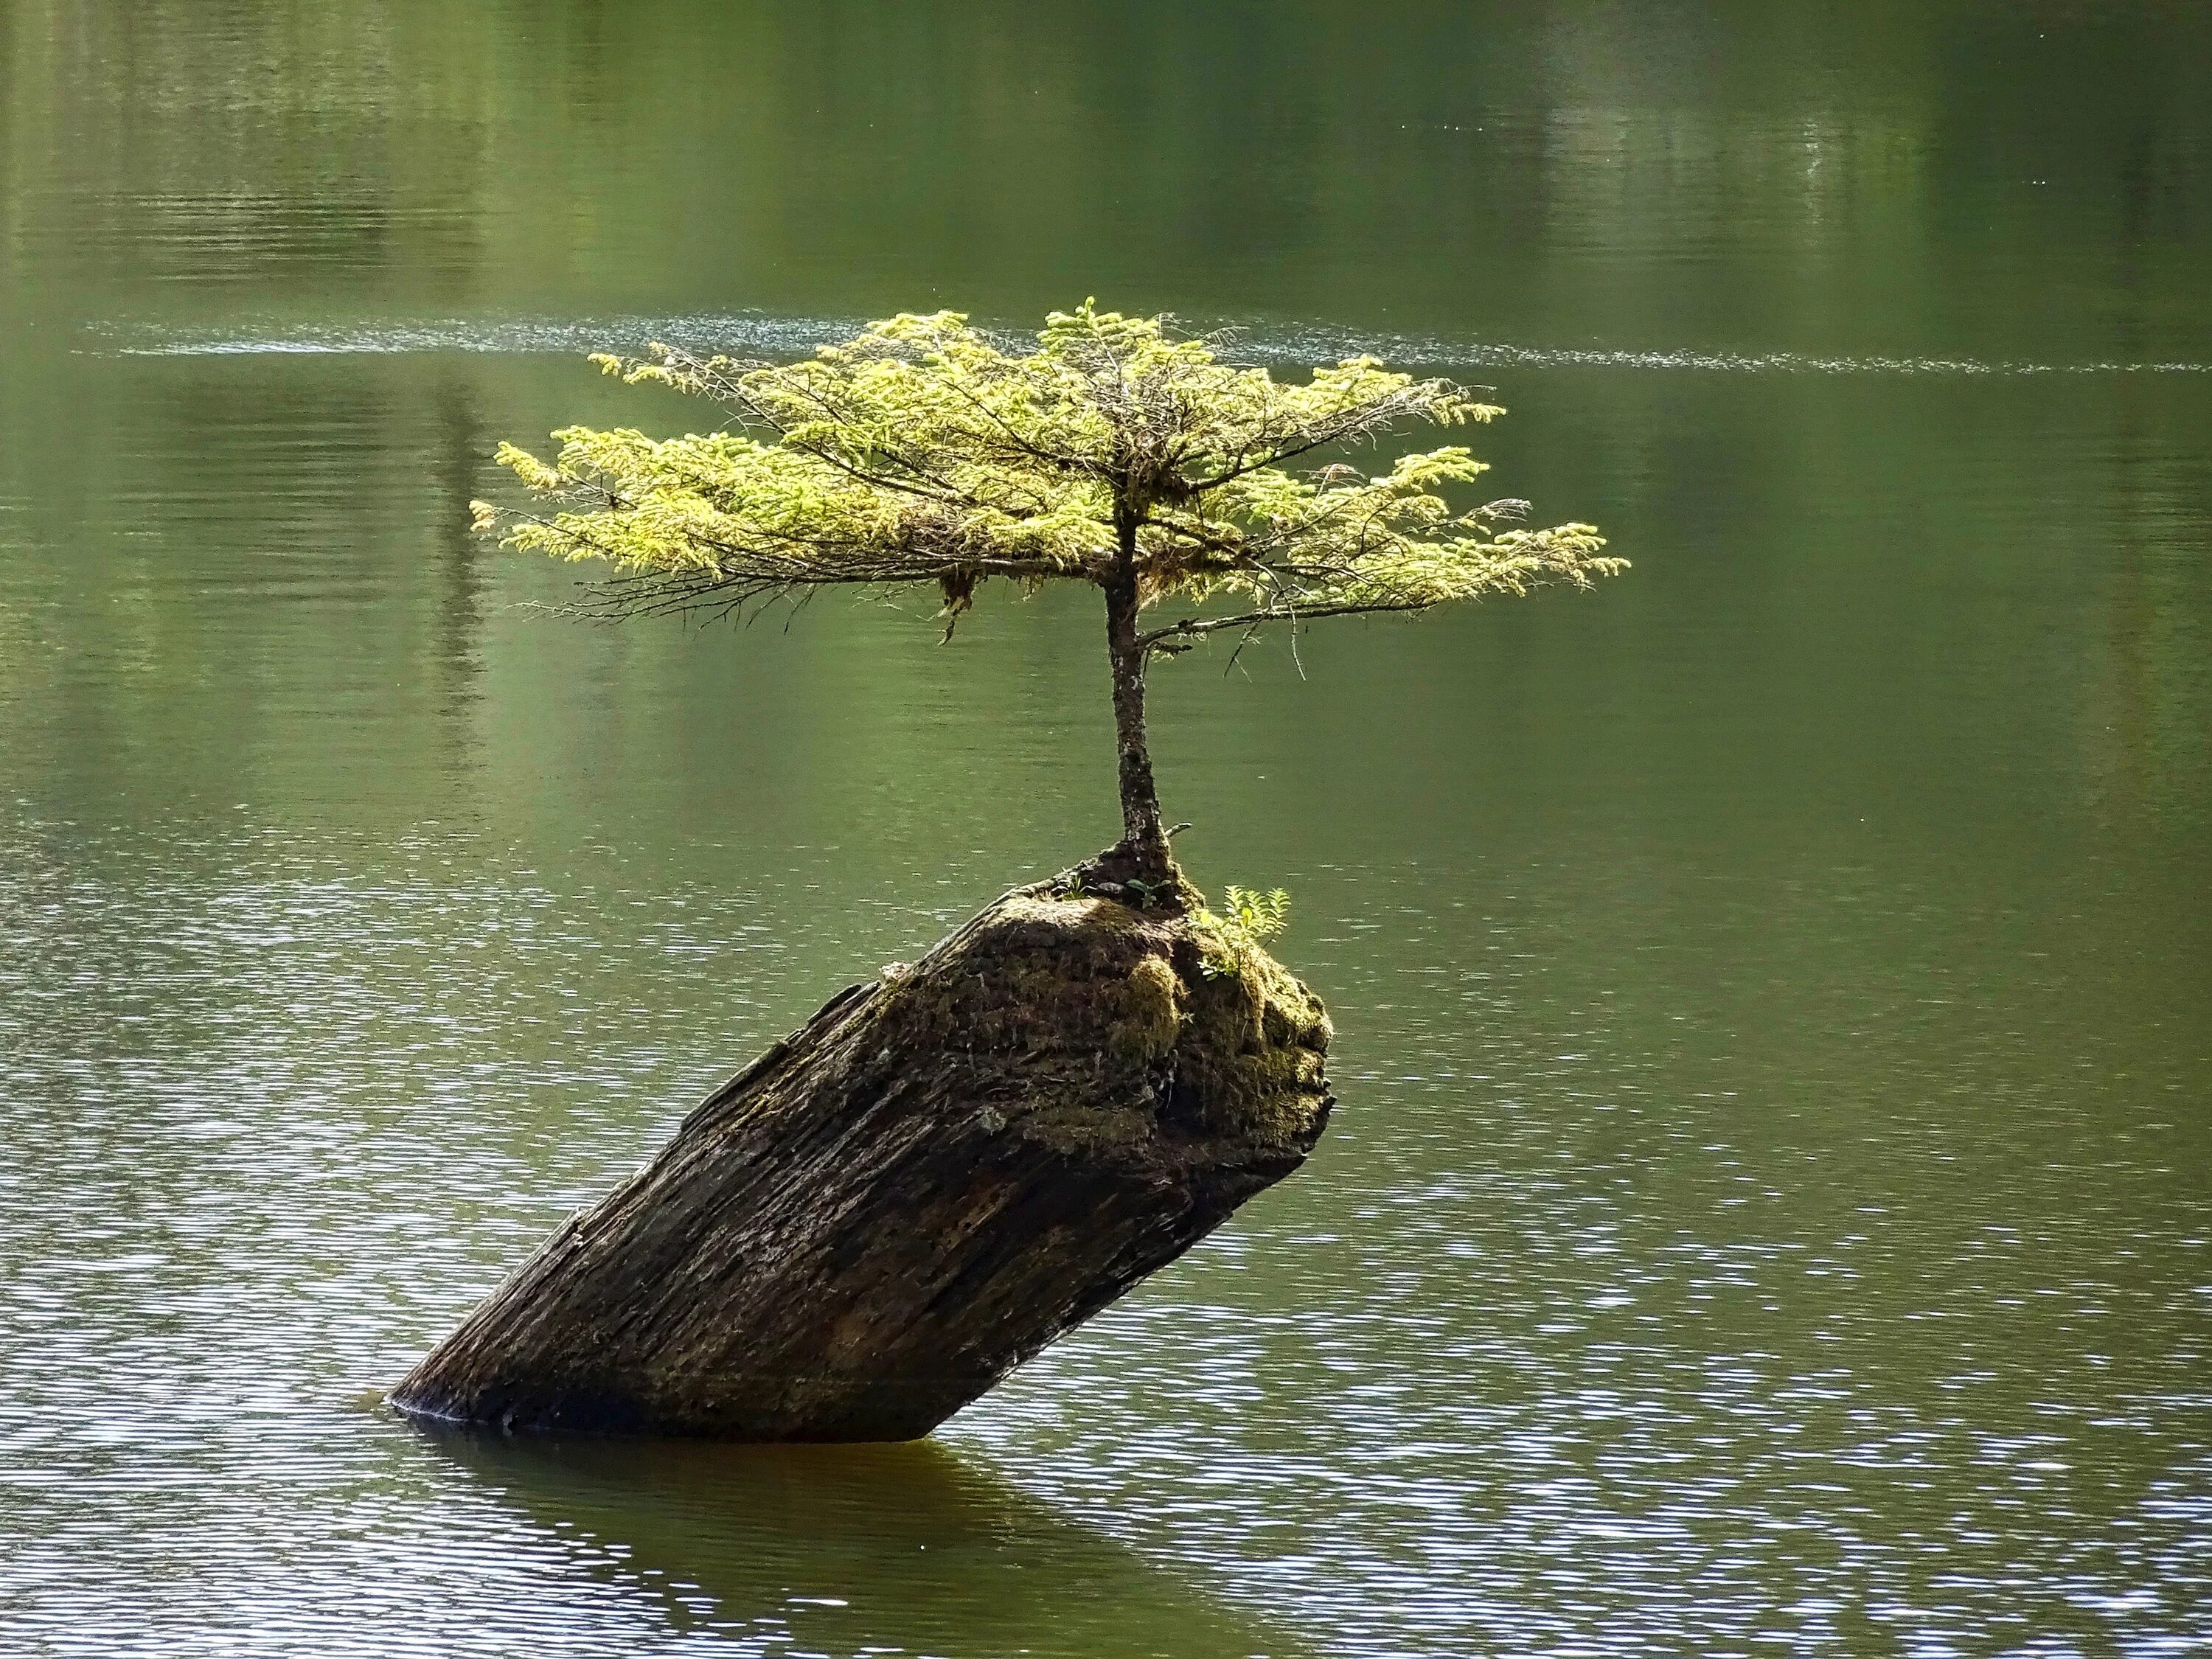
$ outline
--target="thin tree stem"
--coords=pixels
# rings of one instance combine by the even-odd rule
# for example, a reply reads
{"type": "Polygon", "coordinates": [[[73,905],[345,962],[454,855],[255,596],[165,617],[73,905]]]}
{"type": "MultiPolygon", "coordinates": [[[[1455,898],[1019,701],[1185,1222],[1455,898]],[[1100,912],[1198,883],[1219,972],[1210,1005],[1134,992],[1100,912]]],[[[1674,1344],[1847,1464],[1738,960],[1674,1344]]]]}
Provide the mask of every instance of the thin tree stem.
{"type": "Polygon", "coordinates": [[[1139,602],[1133,526],[1127,526],[1121,538],[1122,545],[1103,586],[1119,764],[1119,784],[1124,824],[1124,845],[1143,865],[1165,872],[1172,863],[1147,745],[1145,701],[1147,653],[1138,635],[1139,602]]]}

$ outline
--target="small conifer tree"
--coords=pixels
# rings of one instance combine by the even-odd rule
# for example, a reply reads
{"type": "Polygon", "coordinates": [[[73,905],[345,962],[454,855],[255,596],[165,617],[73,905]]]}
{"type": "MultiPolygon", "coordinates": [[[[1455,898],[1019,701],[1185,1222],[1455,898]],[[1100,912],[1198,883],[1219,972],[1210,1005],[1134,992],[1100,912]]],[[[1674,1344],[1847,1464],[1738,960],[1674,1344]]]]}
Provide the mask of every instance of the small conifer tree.
{"type": "Polygon", "coordinates": [[[562,428],[553,462],[504,444],[499,455],[537,498],[532,512],[475,504],[476,523],[511,546],[615,568],[585,608],[611,616],[705,611],[728,614],[828,586],[933,585],[942,592],[947,636],[984,581],[1084,580],[1103,590],[1118,751],[1123,838],[1102,862],[1146,884],[1174,872],[1146,738],[1147,665],[1207,639],[1343,616],[1407,611],[1563,580],[1581,587],[1623,567],[1590,525],[1512,530],[1528,504],[1501,500],[1455,513],[1438,492],[1486,470],[1459,446],[1403,456],[1371,476],[1346,457],[1414,423],[1486,422],[1504,412],[1445,380],[1417,380],[1364,356],[1315,370],[1303,386],[1222,360],[1223,337],[1179,337],[1158,318],[1127,318],[1085,305],[1050,315],[1033,351],[1012,353],[955,313],[898,316],[793,364],[750,363],[653,346],[644,361],[595,356],[605,372],[698,395],[718,408],[714,430],[659,441],[628,429],[562,428]],[[1146,628],[1143,612],[1179,600],[1176,618],[1146,628]]]}

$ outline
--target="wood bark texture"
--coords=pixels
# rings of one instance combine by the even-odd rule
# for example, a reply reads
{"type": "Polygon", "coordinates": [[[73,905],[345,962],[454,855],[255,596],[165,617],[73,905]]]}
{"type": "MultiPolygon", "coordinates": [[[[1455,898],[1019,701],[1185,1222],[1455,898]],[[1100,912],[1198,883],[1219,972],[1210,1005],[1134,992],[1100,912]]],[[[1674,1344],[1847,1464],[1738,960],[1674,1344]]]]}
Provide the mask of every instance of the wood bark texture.
{"type": "Polygon", "coordinates": [[[696,1108],[659,1154],[604,1201],[572,1218],[396,1388],[392,1401],[410,1414],[518,1430],[817,1442],[919,1438],[1048,1342],[1176,1257],[1305,1158],[1332,1105],[1322,1068],[1330,1029],[1318,1000],[1262,952],[1186,912],[1149,912],[1049,884],[1009,893],[914,963],[848,990],[696,1108]]]}

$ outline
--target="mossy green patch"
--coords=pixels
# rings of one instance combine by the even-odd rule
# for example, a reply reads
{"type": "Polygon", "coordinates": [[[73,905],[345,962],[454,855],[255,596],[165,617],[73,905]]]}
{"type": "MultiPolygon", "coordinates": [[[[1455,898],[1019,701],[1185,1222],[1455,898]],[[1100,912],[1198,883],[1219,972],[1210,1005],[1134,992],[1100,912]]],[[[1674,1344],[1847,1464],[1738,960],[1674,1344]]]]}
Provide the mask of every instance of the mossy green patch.
{"type": "Polygon", "coordinates": [[[924,1048],[971,1054],[995,1067],[1012,1060],[1036,1088],[993,1091],[987,1109],[1059,1137],[1119,1138],[1146,1122],[1206,1135],[1253,1135],[1264,1141],[1310,1138],[1328,1100],[1322,1061],[1332,1034],[1326,1013],[1311,992],[1261,947],[1252,930],[1194,905],[1176,911],[1144,909],[1048,884],[1007,896],[945,945],[883,981],[883,993],[854,1042],[893,1076],[924,1048]]]}
{"type": "Polygon", "coordinates": [[[1125,981],[1122,1016],[1109,1030],[1109,1046],[1121,1056],[1147,1063],[1164,1056],[1173,1048],[1182,1024],[1183,985],[1167,958],[1158,955],[1148,955],[1138,960],[1125,981]]]}

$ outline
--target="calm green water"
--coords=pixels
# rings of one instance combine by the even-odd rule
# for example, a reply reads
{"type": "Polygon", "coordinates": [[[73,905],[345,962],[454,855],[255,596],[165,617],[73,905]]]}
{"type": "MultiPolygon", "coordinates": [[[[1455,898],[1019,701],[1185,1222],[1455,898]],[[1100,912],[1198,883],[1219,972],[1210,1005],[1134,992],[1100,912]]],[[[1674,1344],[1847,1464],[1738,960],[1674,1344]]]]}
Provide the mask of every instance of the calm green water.
{"type": "Polygon", "coordinates": [[[0,45],[0,1652],[64,1656],[1163,1655],[2181,1654],[2212,1642],[2212,13],[2179,3],[915,4],[6,0],[0,45]],[[1336,1011],[1340,1116],[1308,1170],[920,1447],[798,1453],[441,1441],[365,1406],[563,1213],[636,1164],[702,1090],[838,988],[1113,832],[1106,688],[1088,596],[985,605],[948,649],[915,607],[819,603],[788,630],[581,629],[531,611],[568,580],[472,545],[460,527],[494,442],[574,418],[668,424],[683,411],[597,380],[572,352],[657,335],[793,352],[866,315],[950,303],[1012,325],[1086,295],[1243,326],[1258,358],[1375,349],[1498,387],[1498,491],[1606,525],[1637,569],[1601,592],[1333,634],[1164,670],[1154,695],[1164,785],[1199,879],[1290,886],[1292,959],[1336,1011]]]}

